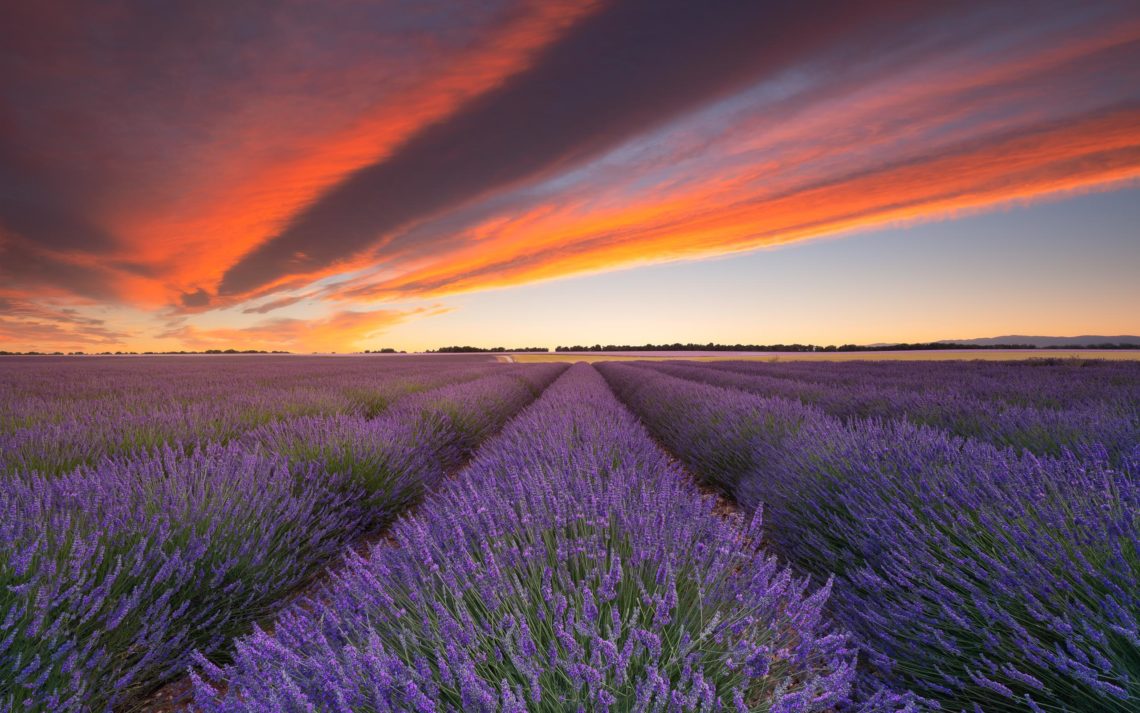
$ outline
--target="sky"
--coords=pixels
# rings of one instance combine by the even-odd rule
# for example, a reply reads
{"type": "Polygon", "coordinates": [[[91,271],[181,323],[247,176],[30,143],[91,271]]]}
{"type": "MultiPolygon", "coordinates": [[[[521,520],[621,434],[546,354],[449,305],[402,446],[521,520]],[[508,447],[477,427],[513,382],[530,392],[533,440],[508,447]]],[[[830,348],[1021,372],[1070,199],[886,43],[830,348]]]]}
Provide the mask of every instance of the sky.
{"type": "Polygon", "coordinates": [[[816,343],[909,342],[1015,334],[1140,334],[1140,7],[1134,2],[990,2],[579,0],[244,2],[49,2],[6,6],[0,29],[0,349],[80,351],[240,348],[343,352],[386,347],[417,350],[451,344],[522,346],[643,342],[816,343]]]}

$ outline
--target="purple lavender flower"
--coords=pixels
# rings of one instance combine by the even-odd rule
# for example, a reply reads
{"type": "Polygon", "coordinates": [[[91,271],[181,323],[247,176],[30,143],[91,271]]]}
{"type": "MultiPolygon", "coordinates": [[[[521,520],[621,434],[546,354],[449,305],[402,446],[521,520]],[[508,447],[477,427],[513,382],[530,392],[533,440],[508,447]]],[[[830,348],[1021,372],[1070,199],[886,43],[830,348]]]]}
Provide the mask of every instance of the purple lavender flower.
{"type": "MultiPolygon", "coordinates": [[[[522,703],[529,710],[628,709],[646,705],[730,705],[737,691],[766,707],[811,690],[809,710],[826,710],[847,697],[853,676],[852,653],[818,615],[826,596],[805,597],[805,587],[748,538],[745,522],[717,516],[713,499],[700,493],[617,402],[592,367],[577,365],[479,451],[471,465],[392,529],[395,547],[377,546],[368,558],[354,557],[315,601],[288,610],[276,626],[271,644],[240,643],[234,663],[209,677],[226,686],[225,693],[200,686],[195,704],[203,711],[249,711],[271,706],[284,680],[311,700],[344,699],[349,707],[370,705],[374,681],[350,667],[363,643],[377,640],[385,655],[405,661],[407,679],[421,691],[438,691],[434,701],[440,710],[493,710],[522,703]],[[777,650],[765,675],[753,677],[724,665],[742,647],[763,642],[777,650]],[[447,649],[446,668],[434,663],[429,672],[411,665],[422,657],[436,663],[440,649],[447,649]],[[668,614],[660,617],[640,604],[645,596],[668,614]],[[432,566],[456,574],[450,583],[432,571],[432,566]],[[530,644],[514,644],[525,630],[530,644]]],[[[379,710],[401,709],[410,703],[395,692],[379,710]]]]}
{"type": "MultiPolygon", "coordinates": [[[[1,442],[0,511],[0,706],[35,711],[99,710],[132,703],[132,698],[185,671],[196,649],[207,655],[224,653],[231,639],[340,553],[348,540],[389,519],[436,482],[480,439],[502,425],[566,367],[557,365],[441,369],[424,363],[382,374],[360,360],[256,360],[239,362],[208,361],[200,369],[166,360],[131,360],[131,373],[118,372],[124,362],[83,361],[91,369],[52,381],[32,368],[18,369],[17,398],[4,402],[0,423],[15,424],[16,439],[1,442]],[[79,421],[54,420],[44,401],[66,411],[88,401],[95,407],[79,421]],[[354,413],[366,391],[377,419],[354,413]],[[275,386],[257,391],[265,378],[275,386]]],[[[424,693],[410,686],[403,691],[414,704],[424,693]]],[[[289,689],[288,700],[304,700],[296,690],[289,689]]],[[[0,373],[0,389],[12,377],[0,373]]]]}
{"type": "MultiPolygon", "coordinates": [[[[909,689],[950,709],[1022,710],[1033,705],[1046,709],[1128,711],[1140,700],[1134,641],[1128,634],[1140,619],[1140,507],[1140,448],[1135,446],[1136,366],[1103,368],[1114,377],[1087,389],[1127,420],[1133,446],[1112,451],[1093,442],[1109,431],[1093,429],[1054,456],[1040,456],[895,418],[835,418],[807,403],[759,395],[768,388],[782,396],[815,392],[814,403],[840,403],[851,383],[828,386],[828,378],[862,370],[882,372],[906,382],[905,365],[865,367],[774,366],[724,367],[607,364],[599,367],[619,395],[667,446],[708,482],[721,487],[747,509],[763,505],[768,527],[764,537],[774,550],[821,582],[835,574],[830,608],[866,652],[868,664],[861,688],[909,689]],[[724,374],[749,377],[730,388],[714,386],[724,374]],[[790,383],[792,373],[821,383],[790,383]]],[[[1049,389],[1029,375],[1019,380],[1027,392],[1049,389]]],[[[1017,393],[1009,389],[993,400],[1015,402],[1017,393]]],[[[1002,366],[1003,374],[1037,367],[1002,366]]],[[[1045,427],[1046,438],[1069,436],[1045,427]]]]}

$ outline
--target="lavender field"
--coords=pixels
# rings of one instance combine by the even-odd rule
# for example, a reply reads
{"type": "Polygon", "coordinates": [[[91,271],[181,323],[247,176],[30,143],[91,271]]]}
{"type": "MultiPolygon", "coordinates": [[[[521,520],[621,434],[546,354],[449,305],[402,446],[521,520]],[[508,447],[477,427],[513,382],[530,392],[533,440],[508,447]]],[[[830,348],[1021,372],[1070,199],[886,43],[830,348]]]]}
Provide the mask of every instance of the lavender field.
{"type": "Polygon", "coordinates": [[[1140,711],[1140,363],[1127,361],[921,362],[699,362],[499,363],[484,355],[357,357],[244,356],[101,358],[6,358],[0,362],[0,711],[613,711],[1140,711]]]}

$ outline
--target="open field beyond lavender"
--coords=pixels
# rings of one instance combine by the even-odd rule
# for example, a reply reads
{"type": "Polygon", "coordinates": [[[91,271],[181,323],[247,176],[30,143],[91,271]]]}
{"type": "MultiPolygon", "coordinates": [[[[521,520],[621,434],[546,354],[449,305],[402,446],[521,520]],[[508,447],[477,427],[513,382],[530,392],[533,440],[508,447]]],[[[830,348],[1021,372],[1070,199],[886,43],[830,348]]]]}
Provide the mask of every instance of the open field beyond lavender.
{"type": "Polygon", "coordinates": [[[0,361],[0,711],[541,711],[1140,711],[1140,364],[1130,361],[632,361],[518,364],[476,356],[11,358],[0,361]]]}
{"type": "Polygon", "coordinates": [[[522,363],[624,361],[660,361],[677,360],[700,361],[757,361],[774,362],[797,361],[944,361],[956,360],[975,361],[1016,361],[1046,359],[1062,359],[1075,360],[1086,359],[1140,361],[1140,349],[1059,349],[1039,348],[1035,349],[942,349],[926,351],[904,350],[898,351],[826,352],[736,352],[714,351],[703,352],[683,351],[665,352],[657,351],[519,353],[510,355],[510,361],[522,363]]]}

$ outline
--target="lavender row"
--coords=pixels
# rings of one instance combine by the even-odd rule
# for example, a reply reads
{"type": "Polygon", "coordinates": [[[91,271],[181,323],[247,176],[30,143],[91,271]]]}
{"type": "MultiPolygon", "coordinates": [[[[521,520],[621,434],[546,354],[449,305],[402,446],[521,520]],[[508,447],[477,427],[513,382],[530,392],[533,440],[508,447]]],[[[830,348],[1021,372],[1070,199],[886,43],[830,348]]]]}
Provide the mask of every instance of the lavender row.
{"type": "Polygon", "coordinates": [[[285,456],[292,463],[313,464],[333,476],[349,475],[352,482],[364,485],[373,501],[369,508],[373,526],[386,521],[437,483],[442,474],[457,467],[486,438],[541,393],[568,367],[562,363],[501,367],[493,375],[411,395],[396,402],[387,413],[376,419],[345,415],[300,417],[271,423],[251,432],[241,440],[251,448],[285,456]]]}
{"type": "Polygon", "coordinates": [[[668,447],[710,482],[727,489],[745,508],[765,507],[767,543],[803,570],[820,578],[835,574],[831,611],[867,651],[868,679],[911,690],[948,710],[1023,711],[1092,710],[1123,713],[1140,707],[1140,447],[1113,466],[1104,453],[1084,459],[1035,457],[901,421],[840,421],[804,404],[681,380],[647,368],[608,363],[599,367],[621,397],[668,447]]]}
{"type": "Polygon", "coordinates": [[[201,443],[224,443],[260,425],[291,416],[344,414],[372,418],[407,394],[469,380],[503,369],[492,364],[471,364],[450,370],[416,361],[383,369],[366,359],[324,359],[320,361],[282,357],[246,358],[208,365],[201,359],[191,365],[157,361],[131,360],[137,371],[129,372],[108,365],[83,371],[57,371],[53,382],[36,374],[47,367],[6,368],[1,386],[10,387],[4,410],[11,429],[0,433],[0,474],[19,470],[60,474],[107,456],[128,455],[165,446],[187,450],[201,443]],[[307,373],[301,366],[311,366],[313,373],[307,373]]]}
{"type": "Polygon", "coordinates": [[[494,362],[413,356],[351,358],[337,357],[255,356],[95,358],[0,358],[0,431],[56,421],[70,411],[79,412],[93,408],[113,409],[116,414],[150,413],[165,405],[208,404],[227,397],[272,408],[258,392],[277,391],[295,408],[320,408],[332,405],[340,412],[367,411],[373,390],[382,392],[392,377],[431,373],[442,374],[450,370],[494,369],[494,362]]]}
{"type": "Polygon", "coordinates": [[[1125,360],[1031,359],[1024,361],[927,361],[919,363],[902,361],[859,361],[837,362],[791,361],[784,362],[730,361],[710,363],[710,368],[782,378],[833,387],[863,387],[870,384],[905,390],[944,393],[950,392],[987,401],[1003,401],[1014,405],[1063,409],[1085,403],[1136,404],[1140,399],[1140,364],[1125,360]]]}
{"type": "Polygon", "coordinates": [[[128,706],[162,682],[185,671],[192,651],[225,656],[228,644],[359,534],[384,522],[462,461],[463,453],[531,401],[565,367],[552,365],[534,368],[510,367],[497,375],[410,396],[377,419],[349,416],[303,417],[271,424],[227,445],[207,445],[185,452],[165,447],[153,453],[103,461],[60,476],[20,473],[0,480],[0,710],[43,711],[99,711],[128,706]]]}
{"type": "Polygon", "coordinates": [[[395,545],[377,545],[368,558],[353,555],[328,589],[282,613],[272,634],[259,630],[238,643],[234,663],[220,668],[203,661],[196,679],[196,709],[207,712],[340,710],[359,711],[767,710],[777,712],[829,710],[846,700],[854,672],[845,637],[829,630],[820,618],[827,587],[811,592],[759,548],[758,520],[717,516],[713,498],[700,494],[617,401],[593,368],[578,364],[483,448],[471,465],[391,530],[395,545]]]}
{"type": "MultiPolygon", "coordinates": [[[[975,438],[1044,455],[1059,456],[1065,450],[1081,452],[1102,446],[1114,460],[1125,457],[1140,440],[1140,401],[1092,401],[1061,408],[1042,408],[977,397],[952,389],[912,390],[870,382],[828,385],[766,375],[759,366],[746,372],[714,366],[674,363],[646,364],[648,367],[675,376],[721,387],[740,389],[757,394],[801,401],[818,407],[829,414],[845,419],[880,418],[889,419],[906,418],[912,422],[946,430],[959,436],[975,438]]],[[[916,369],[912,363],[904,368],[916,369]]]]}

